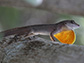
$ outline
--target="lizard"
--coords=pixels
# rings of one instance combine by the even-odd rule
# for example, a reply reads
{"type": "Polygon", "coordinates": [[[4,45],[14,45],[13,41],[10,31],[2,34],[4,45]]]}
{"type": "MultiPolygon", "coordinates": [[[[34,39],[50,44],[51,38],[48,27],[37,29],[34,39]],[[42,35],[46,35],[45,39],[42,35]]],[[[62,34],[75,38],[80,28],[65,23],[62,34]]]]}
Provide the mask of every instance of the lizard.
{"type": "Polygon", "coordinates": [[[0,35],[4,35],[2,36],[4,37],[12,35],[22,35],[27,34],[28,36],[37,35],[49,35],[51,40],[54,41],[55,41],[54,36],[53,35],[58,33],[64,30],[72,30],[76,29],[80,27],[79,23],[78,25],[74,20],[64,20],[57,23],[53,24],[46,24],[32,25],[28,26],[20,27],[15,28],[4,31],[0,32],[0,35]]]}

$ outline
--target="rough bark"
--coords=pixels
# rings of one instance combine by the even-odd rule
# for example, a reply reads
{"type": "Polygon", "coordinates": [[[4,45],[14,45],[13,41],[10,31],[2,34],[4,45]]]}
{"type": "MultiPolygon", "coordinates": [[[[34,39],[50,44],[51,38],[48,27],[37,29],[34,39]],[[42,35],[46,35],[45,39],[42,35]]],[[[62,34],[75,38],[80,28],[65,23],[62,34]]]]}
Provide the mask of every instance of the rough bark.
{"type": "Polygon", "coordinates": [[[28,2],[27,2],[24,0],[0,0],[0,6],[5,6],[16,7],[20,7],[18,8],[22,7],[27,8],[32,7],[33,8],[44,9],[45,10],[54,12],[59,13],[63,13],[77,15],[83,15],[84,17],[84,0],[43,0],[43,3],[39,6],[37,7],[29,5],[28,2]]]}
{"type": "Polygon", "coordinates": [[[38,37],[26,37],[25,39],[23,35],[22,37],[18,37],[17,39],[12,38],[14,39],[8,37],[4,38],[0,43],[0,63],[84,63],[84,46],[72,45],[65,45],[57,42],[57,43],[52,42],[48,40],[43,39],[38,37]]]}

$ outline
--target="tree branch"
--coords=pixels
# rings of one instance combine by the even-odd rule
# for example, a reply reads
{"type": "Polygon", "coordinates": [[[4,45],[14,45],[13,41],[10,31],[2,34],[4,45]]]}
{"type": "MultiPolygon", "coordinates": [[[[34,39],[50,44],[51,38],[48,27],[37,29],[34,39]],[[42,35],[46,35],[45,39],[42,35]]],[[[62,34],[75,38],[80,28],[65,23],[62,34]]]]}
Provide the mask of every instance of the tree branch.
{"type": "MultiPolygon", "coordinates": [[[[16,42],[14,39],[13,39],[6,37],[8,38],[6,38],[1,42],[0,43],[1,44],[0,47],[4,50],[3,54],[4,53],[3,57],[2,55],[3,61],[1,62],[6,63],[84,63],[84,46],[70,45],[66,45],[59,43],[54,43],[50,41],[40,38],[36,37],[27,38],[21,37],[17,38],[16,42]],[[11,42],[9,45],[10,40],[11,42]]],[[[2,54],[1,52],[0,57],[2,54]]],[[[0,51],[2,51],[1,49],[0,51]]],[[[1,61],[1,57],[0,59],[1,61]]]]}

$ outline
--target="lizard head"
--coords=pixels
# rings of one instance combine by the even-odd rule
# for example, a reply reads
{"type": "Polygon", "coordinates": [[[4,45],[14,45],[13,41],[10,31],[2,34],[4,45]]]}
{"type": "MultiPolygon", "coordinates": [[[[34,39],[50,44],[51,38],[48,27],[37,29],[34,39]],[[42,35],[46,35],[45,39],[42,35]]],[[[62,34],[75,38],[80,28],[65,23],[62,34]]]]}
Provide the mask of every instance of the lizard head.
{"type": "Polygon", "coordinates": [[[71,30],[79,28],[81,26],[78,24],[73,20],[65,20],[61,22],[69,29],[73,29],[71,30]]]}
{"type": "Polygon", "coordinates": [[[58,28],[60,28],[58,29],[59,30],[58,33],[56,33],[54,34],[54,37],[56,37],[61,43],[64,43],[64,44],[73,44],[75,42],[76,39],[75,32],[73,31],[73,29],[79,28],[79,24],[76,23],[74,20],[65,20],[58,23],[58,28]],[[60,29],[60,30],[59,29],[60,29]]]}

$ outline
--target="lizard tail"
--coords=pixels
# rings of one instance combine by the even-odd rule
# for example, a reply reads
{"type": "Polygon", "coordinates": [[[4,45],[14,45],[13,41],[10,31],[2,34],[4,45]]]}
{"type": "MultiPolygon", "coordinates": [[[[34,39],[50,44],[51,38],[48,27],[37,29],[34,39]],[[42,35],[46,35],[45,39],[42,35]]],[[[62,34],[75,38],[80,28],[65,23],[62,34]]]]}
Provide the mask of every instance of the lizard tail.
{"type": "Polygon", "coordinates": [[[15,35],[19,34],[17,35],[29,34],[31,31],[30,27],[29,27],[25,26],[27,27],[22,27],[11,29],[4,31],[0,32],[0,36],[3,37],[9,36],[11,35],[15,35]]]}

